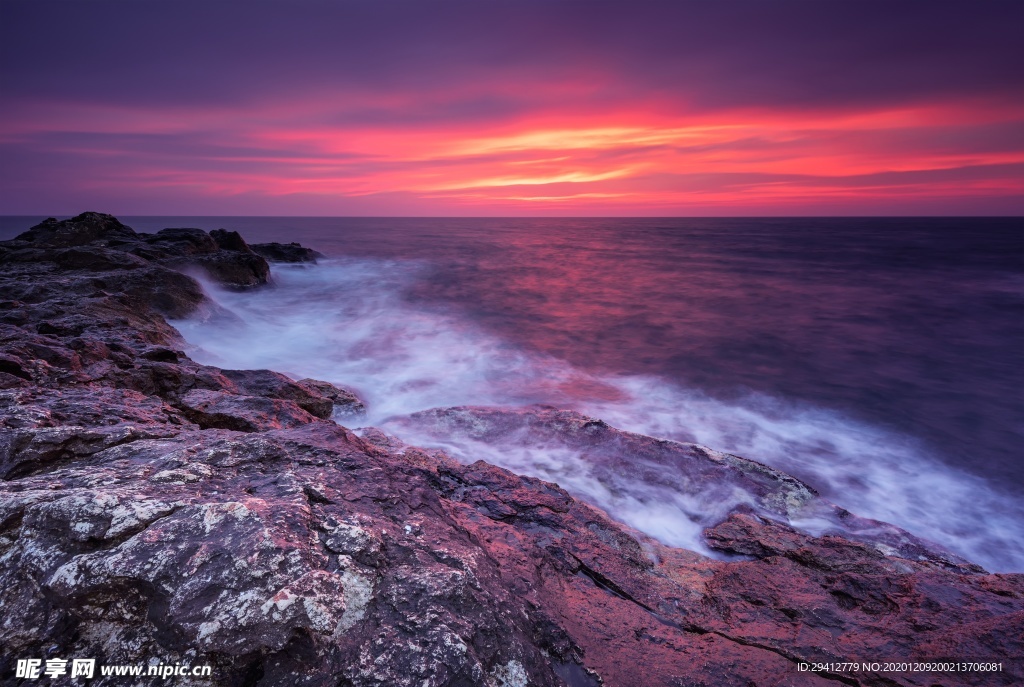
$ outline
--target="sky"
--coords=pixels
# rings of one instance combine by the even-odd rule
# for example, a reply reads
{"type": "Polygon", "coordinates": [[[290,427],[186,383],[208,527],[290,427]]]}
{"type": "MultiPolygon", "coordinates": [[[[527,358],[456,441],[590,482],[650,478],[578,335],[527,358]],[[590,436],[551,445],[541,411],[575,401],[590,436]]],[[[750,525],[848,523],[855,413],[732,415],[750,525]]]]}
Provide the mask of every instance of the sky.
{"type": "Polygon", "coordinates": [[[1022,215],[1024,202],[1024,2],[780,1],[652,2],[641,0],[320,1],[0,0],[0,215],[67,215],[89,210],[128,215],[624,216],[1022,215]]]}

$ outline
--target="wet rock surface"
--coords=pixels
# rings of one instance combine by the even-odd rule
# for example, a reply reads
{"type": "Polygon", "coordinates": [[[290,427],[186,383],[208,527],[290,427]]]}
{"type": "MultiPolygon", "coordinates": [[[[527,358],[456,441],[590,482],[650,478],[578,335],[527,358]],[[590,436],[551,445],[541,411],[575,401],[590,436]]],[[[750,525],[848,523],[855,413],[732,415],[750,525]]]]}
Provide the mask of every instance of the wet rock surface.
{"type": "Polygon", "coordinates": [[[269,277],[269,266],[266,260],[252,251],[238,233],[218,230],[208,233],[200,229],[168,228],[154,234],[138,233],[108,214],[88,212],[68,220],[48,219],[9,241],[1,242],[0,263],[56,264],[60,268],[76,270],[109,271],[117,269],[161,266],[190,271],[206,276],[224,285],[234,287],[249,287],[265,284],[269,277]]]}
{"type": "MultiPolygon", "coordinates": [[[[409,426],[498,445],[514,436],[574,447],[604,466],[610,481],[618,471],[639,471],[656,486],[696,492],[740,485],[756,498],[709,523],[704,538],[722,560],[662,545],[542,480],[517,475],[484,462],[460,463],[437,449],[416,448],[371,427],[357,434],[344,426],[363,406],[352,392],[317,380],[292,380],[269,370],[224,370],[195,363],[164,316],[223,317],[186,272],[194,268],[237,287],[266,283],[269,273],[233,271],[254,256],[239,235],[174,229],[143,236],[106,215],[87,213],[67,222],[45,222],[0,247],[0,603],[0,682],[12,685],[16,658],[92,657],[105,664],[183,663],[213,666],[213,679],[176,678],[176,685],[553,685],[1013,685],[1024,681],[1024,575],[991,574],[893,526],[864,520],[822,501],[809,486],[756,462],[698,447],[621,432],[595,419],[548,407],[438,409],[410,417],[409,426]],[[926,673],[838,668],[800,673],[797,664],[940,660],[1003,661],[1002,672],[926,673]],[[800,532],[790,521],[809,510],[835,526],[819,538],[800,532]],[[220,259],[235,267],[219,271],[208,267],[220,259]]],[[[108,678],[90,684],[167,684],[162,678],[108,678]]]]}
{"type": "Polygon", "coordinates": [[[296,263],[316,263],[319,258],[324,258],[323,254],[294,242],[288,244],[273,242],[271,243],[252,244],[251,249],[271,262],[296,263]]]}

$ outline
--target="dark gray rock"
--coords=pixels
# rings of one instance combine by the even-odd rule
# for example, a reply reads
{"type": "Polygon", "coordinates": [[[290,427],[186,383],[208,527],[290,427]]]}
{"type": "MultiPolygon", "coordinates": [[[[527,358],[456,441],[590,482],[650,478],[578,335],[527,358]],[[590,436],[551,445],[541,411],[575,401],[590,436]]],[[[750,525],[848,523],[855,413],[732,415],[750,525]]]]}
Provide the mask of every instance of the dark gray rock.
{"type": "Polygon", "coordinates": [[[251,251],[237,232],[218,230],[208,233],[199,229],[173,228],[162,230],[146,238],[145,243],[135,245],[131,250],[138,255],[176,269],[189,270],[197,269],[216,282],[232,287],[251,287],[266,284],[269,277],[269,266],[266,260],[251,251]]]}
{"type": "Polygon", "coordinates": [[[150,308],[167,317],[178,319],[193,315],[205,305],[207,300],[200,285],[192,278],[175,270],[157,265],[151,265],[145,268],[92,279],[89,284],[94,290],[119,292],[124,294],[129,301],[135,301],[141,306],[150,308]]]}
{"type": "Polygon", "coordinates": [[[168,258],[162,262],[167,265],[179,269],[198,268],[215,281],[227,286],[238,287],[252,287],[267,284],[270,274],[268,262],[259,255],[237,251],[219,250],[213,254],[196,255],[186,258],[168,258]]]}
{"type": "Polygon", "coordinates": [[[326,256],[312,249],[304,247],[298,243],[294,242],[288,244],[272,242],[272,243],[251,244],[251,249],[271,262],[292,263],[316,263],[319,258],[326,256]]]}
{"type": "Polygon", "coordinates": [[[253,252],[238,232],[220,229],[210,231],[210,236],[215,242],[220,249],[246,253],[251,253],[253,252]]]}
{"type": "Polygon", "coordinates": [[[98,247],[73,247],[56,251],[52,258],[61,268],[71,270],[79,269],[95,271],[130,270],[148,266],[148,261],[137,256],[122,251],[98,247]]]}
{"type": "Polygon", "coordinates": [[[159,231],[154,235],[146,235],[146,243],[162,252],[161,257],[179,257],[215,253],[219,248],[215,240],[206,232],[200,229],[190,228],[168,228],[159,231]]]}
{"type": "Polygon", "coordinates": [[[137,235],[131,228],[124,225],[111,215],[93,212],[85,212],[71,219],[59,221],[54,218],[49,218],[16,237],[17,241],[28,242],[38,247],[55,248],[86,245],[95,242],[104,242],[135,239],[137,235]]]}

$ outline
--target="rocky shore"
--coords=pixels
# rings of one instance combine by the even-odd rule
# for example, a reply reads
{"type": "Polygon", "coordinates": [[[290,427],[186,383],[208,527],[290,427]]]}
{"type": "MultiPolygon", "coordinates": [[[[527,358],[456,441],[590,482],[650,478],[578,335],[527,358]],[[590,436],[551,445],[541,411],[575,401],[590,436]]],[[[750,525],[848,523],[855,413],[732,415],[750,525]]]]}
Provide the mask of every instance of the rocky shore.
{"type": "Polygon", "coordinates": [[[319,380],[295,380],[269,370],[225,370],[195,363],[184,353],[185,343],[165,318],[231,318],[205,296],[195,275],[238,289],[273,288],[271,262],[314,262],[320,255],[297,244],[247,244],[237,232],[172,229],[139,234],[109,215],[86,213],[66,221],[47,220],[0,246],[0,553],[0,684],[37,684],[15,677],[17,659],[95,658],[99,664],[183,664],[212,666],[212,677],[42,678],[37,683],[114,685],[535,686],[1024,685],[1024,574],[992,574],[894,526],[860,518],[821,499],[809,485],[755,462],[702,447],[629,434],[577,413],[551,408],[438,408],[406,419],[420,433],[457,433],[496,445],[513,435],[581,448],[606,471],[636,471],[657,485],[668,465],[688,476],[679,489],[743,489],[753,497],[704,534],[721,559],[665,546],[545,482],[480,462],[465,465],[437,450],[417,448],[373,428],[359,430],[362,402],[349,390],[319,380]],[[1001,661],[1001,671],[934,672],[886,669],[886,662],[1001,661]],[[827,533],[811,537],[790,523],[813,516],[827,533]]]}

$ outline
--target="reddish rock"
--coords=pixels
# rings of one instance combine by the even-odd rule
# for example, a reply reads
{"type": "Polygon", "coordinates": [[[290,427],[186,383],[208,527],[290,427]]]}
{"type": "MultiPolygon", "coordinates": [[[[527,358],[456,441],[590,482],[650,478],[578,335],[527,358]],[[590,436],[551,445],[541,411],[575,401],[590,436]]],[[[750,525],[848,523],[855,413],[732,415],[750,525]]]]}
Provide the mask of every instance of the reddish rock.
{"type": "MultiPolygon", "coordinates": [[[[753,500],[709,524],[704,539],[722,560],[660,544],[551,484],[478,461],[468,465],[369,428],[360,436],[325,418],[354,403],[346,391],[311,379],[295,382],[273,372],[220,370],[188,360],[178,333],[161,317],[155,299],[141,297],[134,276],[167,270],[151,263],[178,251],[224,251],[206,232],[128,233],[110,216],[82,216],[67,224],[50,222],[0,246],[0,260],[18,254],[0,273],[0,389],[0,608],[16,610],[0,616],[0,681],[12,682],[17,658],[92,657],[102,664],[184,663],[213,666],[212,685],[536,686],[1011,685],[1024,683],[1024,575],[992,575],[892,526],[861,519],[825,502],[801,482],[753,461],[700,447],[622,432],[594,419],[558,409],[441,408],[406,419],[406,427],[500,446],[514,438],[584,451],[605,481],[624,471],[655,486],[714,493],[716,488],[745,488],[753,500]],[[830,665],[818,672],[799,671],[800,662],[929,661],[939,659],[1002,660],[1001,672],[930,673],[830,665]],[[793,528],[787,519],[808,509],[832,521],[835,530],[816,538],[793,528]],[[53,251],[87,245],[83,259],[61,266],[53,251]],[[64,244],[31,249],[31,241],[64,244]]],[[[190,312],[203,312],[202,291],[190,312]]],[[[158,677],[132,684],[163,685],[158,677]]]]}
{"type": "Polygon", "coordinates": [[[222,428],[248,432],[254,432],[270,429],[294,427],[314,422],[317,418],[305,411],[294,402],[258,396],[248,396],[201,389],[195,389],[188,392],[178,400],[177,405],[189,419],[204,428],[222,428]]]}
{"type": "Polygon", "coordinates": [[[327,382],[308,378],[297,381],[297,383],[311,393],[329,399],[332,404],[331,414],[326,417],[334,416],[340,418],[351,418],[365,413],[365,406],[355,392],[327,382]]]}
{"type": "Polygon", "coordinates": [[[321,419],[327,419],[331,417],[334,405],[333,399],[315,387],[301,382],[296,383],[284,375],[268,370],[222,370],[221,372],[241,393],[252,395],[291,401],[307,412],[321,419]]]}

